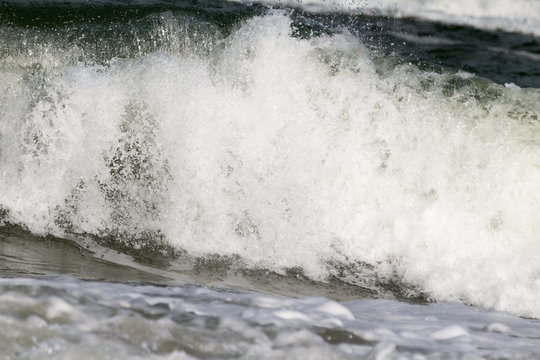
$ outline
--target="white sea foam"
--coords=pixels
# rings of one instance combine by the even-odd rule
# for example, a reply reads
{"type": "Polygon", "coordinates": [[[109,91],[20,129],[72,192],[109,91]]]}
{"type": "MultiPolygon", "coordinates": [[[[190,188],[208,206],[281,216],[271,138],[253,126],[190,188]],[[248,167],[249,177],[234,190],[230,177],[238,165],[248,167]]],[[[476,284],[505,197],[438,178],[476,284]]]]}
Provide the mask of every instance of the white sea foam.
{"type": "MultiPolygon", "coordinates": [[[[515,1],[499,0],[486,1],[482,0],[459,0],[455,1],[435,0],[428,1],[420,0],[261,0],[257,2],[273,5],[281,5],[297,7],[313,12],[330,12],[359,13],[375,15],[384,15],[398,17],[411,17],[452,24],[467,25],[483,29],[531,34],[540,37],[540,0],[519,0],[515,1]]],[[[251,3],[251,0],[236,0],[245,3],[251,3]]]]}
{"type": "Polygon", "coordinates": [[[298,266],[311,278],[322,280],[334,270],[329,263],[347,264],[353,274],[358,263],[370,263],[378,277],[396,278],[439,300],[457,300],[528,316],[540,317],[540,251],[538,215],[540,211],[539,90],[500,86],[474,77],[426,72],[409,65],[396,66],[379,58],[374,62],[359,40],[346,34],[304,40],[290,36],[290,19],[280,11],[251,19],[224,41],[221,48],[207,56],[158,52],[133,60],[114,59],[109,66],[63,63],[61,54],[52,51],[24,61],[40,63],[20,68],[1,63],[0,93],[0,170],[1,206],[9,211],[9,219],[41,234],[67,231],[142,240],[157,236],[197,257],[212,254],[242,257],[248,266],[279,270],[298,266]]]}
{"type": "Polygon", "coordinates": [[[446,303],[421,306],[382,300],[361,300],[339,304],[323,298],[294,299],[282,297],[271,297],[254,293],[184,286],[170,288],[76,281],[66,278],[45,280],[13,278],[0,280],[0,324],[4,331],[0,332],[0,356],[6,358],[47,359],[194,359],[220,358],[261,359],[436,359],[489,358],[534,358],[540,349],[538,320],[523,319],[507,313],[483,311],[460,304],[446,303]],[[72,315],[58,320],[47,315],[61,301],[72,315]],[[495,321],[504,332],[487,330],[495,321]],[[320,312],[320,308],[340,310],[320,312]],[[295,316],[283,316],[284,312],[295,316]]]}

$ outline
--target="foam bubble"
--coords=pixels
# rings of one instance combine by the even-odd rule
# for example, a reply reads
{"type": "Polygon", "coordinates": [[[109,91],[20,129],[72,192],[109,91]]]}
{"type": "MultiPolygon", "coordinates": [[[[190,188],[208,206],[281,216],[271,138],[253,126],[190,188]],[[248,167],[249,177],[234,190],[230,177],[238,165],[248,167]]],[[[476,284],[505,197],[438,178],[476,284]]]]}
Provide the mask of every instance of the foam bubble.
{"type": "Polygon", "coordinates": [[[430,333],[430,337],[436,340],[446,340],[464,336],[468,338],[469,334],[466,329],[460,326],[456,325],[452,325],[443,329],[441,329],[431,334],[430,333]]]}

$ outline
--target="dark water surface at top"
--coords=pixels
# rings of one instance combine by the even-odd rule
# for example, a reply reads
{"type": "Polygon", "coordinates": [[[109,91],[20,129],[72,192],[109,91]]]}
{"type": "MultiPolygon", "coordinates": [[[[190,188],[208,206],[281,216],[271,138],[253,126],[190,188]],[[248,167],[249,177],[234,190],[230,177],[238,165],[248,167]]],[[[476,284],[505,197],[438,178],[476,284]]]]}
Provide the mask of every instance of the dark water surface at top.
{"type": "MultiPolygon", "coordinates": [[[[105,63],[113,57],[127,58],[141,55],[148,52],[171,47],[170,39],[151,33],[152,26],[163,20],[163,14],[184,19],[187,31],[198,31],[212,33],[219,38],[226,36],[248,18],[265,13],[268,9],[266,5],[246,4],[218,0],[192,1],[169,1],[132,2],[124,1],[85,2],[29,1],[0,1],[0,32],[8,41],[2,45],[4,56],[40,41],[51,41],[51,37],[64,46],[78,46],[85,50],[86,56],[105,63]]],[[[364,44],[382,54],[396,56],[396,61],[411,62],[427,69],[449,68],[455,71],[461,70],[490,79],[500,84],[513,83],[521,87],[540,87],[540,39],[532,35],[486,30],[460,25],[447,24],[410,18],[400,18],[347,14],[313,14],[297,9],[290,9],[294,32],[300,37],[308,37],[323,33],[331,34],[347,31],[359,37],[364,44]]]]}

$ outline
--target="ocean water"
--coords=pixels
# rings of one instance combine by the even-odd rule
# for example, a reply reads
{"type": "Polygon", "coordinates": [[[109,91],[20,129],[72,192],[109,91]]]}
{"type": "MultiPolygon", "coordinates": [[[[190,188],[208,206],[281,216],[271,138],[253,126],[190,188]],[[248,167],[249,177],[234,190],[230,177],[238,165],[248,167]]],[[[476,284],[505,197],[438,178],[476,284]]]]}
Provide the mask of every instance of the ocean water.
{"type": "Polygon", "coordinates": [[[540,15],[540,0],[490,1],[284,1],[34,0],[0,1],[0,359],[254,359],[540,359],[540,15]]]}

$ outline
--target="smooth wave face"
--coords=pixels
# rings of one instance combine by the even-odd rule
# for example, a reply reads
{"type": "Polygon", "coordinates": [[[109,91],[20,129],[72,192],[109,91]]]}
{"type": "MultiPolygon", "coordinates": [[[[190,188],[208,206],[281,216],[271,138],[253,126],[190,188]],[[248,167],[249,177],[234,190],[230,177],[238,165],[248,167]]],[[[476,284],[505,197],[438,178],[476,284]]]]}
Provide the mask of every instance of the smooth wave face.
{"type": "Polygon", "coordinates": [[[43,20],[35,27],[23,26],[12,18],[1,29],[9,41],[0,63],[0,182],[3,221],[20,224],[37,234],[87,235],[135,249],[155,244],[177,248],[195,257],[214,255],[241,259],[248,268],[281,271],[295,267],[314,280],[323,280],[332,274],[360,284],[372,277],[394,280],[436,300],[456,300],[526,316],[540,317],[538,215],[540,208],[539,132],[540,90],[496,83],[462,72],[407,62],[366,45],[351,31],[326,31],[296,23],[296,12],[244,6],[240,16],[213,15],[198,8],[126,8],[127,17],[102,20],[99,8],[84,17],[83,25],[43,20]]]}

